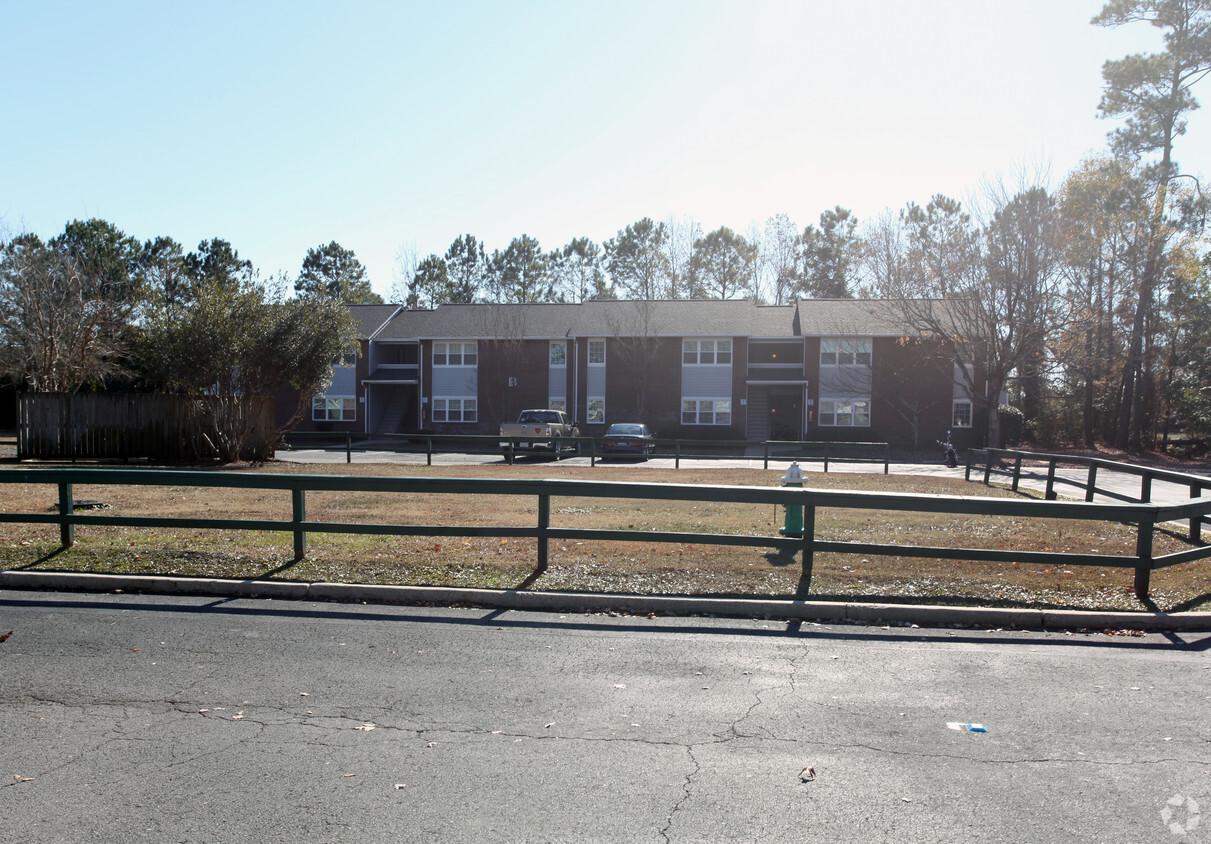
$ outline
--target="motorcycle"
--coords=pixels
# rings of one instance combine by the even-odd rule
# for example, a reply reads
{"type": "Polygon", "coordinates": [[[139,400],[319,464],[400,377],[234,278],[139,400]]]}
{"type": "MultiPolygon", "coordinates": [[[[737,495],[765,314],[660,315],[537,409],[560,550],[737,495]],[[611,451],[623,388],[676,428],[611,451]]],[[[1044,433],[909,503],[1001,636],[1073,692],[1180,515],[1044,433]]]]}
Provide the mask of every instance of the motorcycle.
{"type": "Polygon", "coordinates": [[[939,440],[936,442],[944,449],[944,456],[943,461],[945,465],[951,468],[956,468],[958,464],[957,452],[951,441],[951,432],[947,431],[947,440],[943,441],[939,440]]]}

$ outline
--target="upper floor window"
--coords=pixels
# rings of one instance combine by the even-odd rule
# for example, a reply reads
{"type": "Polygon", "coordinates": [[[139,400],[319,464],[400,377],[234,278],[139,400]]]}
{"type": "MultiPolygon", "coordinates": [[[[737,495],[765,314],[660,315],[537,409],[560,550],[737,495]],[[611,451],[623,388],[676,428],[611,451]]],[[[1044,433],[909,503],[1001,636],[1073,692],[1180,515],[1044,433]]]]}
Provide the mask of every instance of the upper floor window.
{"type": "Polygon", "coordinates": [[[826,338],[821,341],[821,351],[820,362],[822,366],[834,365],[839,366],[857,366],[870,367],[872,362],[871,345],[871,339],[841,338],[826,338]]]}
{"type": "Polygon", "coordinates": [[[433,366],[475,366],[477,362],[477,343],[435,342],[433,346],[433,366]]]}
{"type": "Polygon", "coordinates": [[[683,365],[699,365],[728,364],[732,363],[732,341],[728,339],[684,339],[683,344],[683,365]]]}
{"type": "Polygon", "coordinates": [[[598,340],[588,340],[588,363],[591,365],[604,365],[606,361],[605,352],[605,339],[598,340]]]}
{"type": "Polygon", "coordinates": [[[567,363],[567,346],[566,342],[559,341],[550,343],[550,352],[549,365],[552,367],[566,367],[567,363]]]}

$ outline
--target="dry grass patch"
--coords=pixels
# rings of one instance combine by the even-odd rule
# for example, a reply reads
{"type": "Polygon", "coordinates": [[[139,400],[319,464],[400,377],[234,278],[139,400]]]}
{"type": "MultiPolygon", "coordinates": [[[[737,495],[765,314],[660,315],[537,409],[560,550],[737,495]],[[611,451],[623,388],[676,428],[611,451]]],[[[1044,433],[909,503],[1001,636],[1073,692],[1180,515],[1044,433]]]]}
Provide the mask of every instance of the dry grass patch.
{"type": "MultiPolygon", "coordinates": [[[[657,543],[552,541],[548,570],[537,574],[534,540],[310,534],[307,560],[292,563],[291,536],[285,533],[80,526],[74,548],[57,554],[57,527],[44,525],[8,525],[0,542],[0,563],[4,568],[399,584],[414,584],[613,592],[790,597],[800,577],[800,559],[761,548],[657,543]]],[[[1033,565],[829,553],[816,555],[812,592],[815,597],[985,605],[1141,609],[1131,592],[1131,569],[1033,565]]],[[[1135,529],[1118,524],[822,509],[817,518],[818,537],[829,541],[1133,555],[1135,529]]],[[[675,531],[774,536],[782,522],[781,509],[773,506],[590,498],[553,498],[552,527],[675,531]]],[[[306,512],[309,520],[471,526],[535,526],[538,506],[533,497],[428,495],[352,492],[309,492],[306,512]]],[[[778,472],[746,469],[654,469],[635,467],[578,467],[561,465],[428,467],[360,464],[329,466],[274,465],[241,471],[298,474],[383,475],[482,478],[552,477],[673,483],[777,486],[778,472]]],[[[74,496],[105,501],[107,515],[289,519],[290,492],[186,487],[76,486],[74,496]]],[[[943,495],[1022,497],[1011,492],[945,478],[811,473],[808,486],[943,495]]],[[[1152,598],[1163,609],[1211,607],[1211,564],[1197,563],[1154,572],[1152,598]]],[[[56,491],[50,486],[4,485],[4,512],[53,511],[56,491]]],[[[1157,532],[1156,554],[1186,547],[1180,536],[1157,532]]]]}

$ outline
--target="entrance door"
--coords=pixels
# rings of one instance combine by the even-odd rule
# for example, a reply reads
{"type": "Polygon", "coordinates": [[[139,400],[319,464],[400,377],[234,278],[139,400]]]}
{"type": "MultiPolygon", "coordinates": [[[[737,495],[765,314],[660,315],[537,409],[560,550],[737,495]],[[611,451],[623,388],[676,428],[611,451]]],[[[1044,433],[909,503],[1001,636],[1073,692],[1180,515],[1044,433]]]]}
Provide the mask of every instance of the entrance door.
{"type": "Polygon", "coordinates": [[[771,389],[769,396],[769,436],[771,440],[802,440],[802,388],[789,389],[771,389]]]}

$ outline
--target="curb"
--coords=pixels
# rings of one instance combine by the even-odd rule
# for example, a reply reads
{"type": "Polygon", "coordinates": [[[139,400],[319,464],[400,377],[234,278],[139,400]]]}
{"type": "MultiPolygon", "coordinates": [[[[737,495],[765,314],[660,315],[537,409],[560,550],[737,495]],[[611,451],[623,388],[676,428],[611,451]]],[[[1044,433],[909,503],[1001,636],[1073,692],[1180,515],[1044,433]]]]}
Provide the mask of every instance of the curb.
{"type": "Polygon", "coordinates": [[[632,612],[770,618],[805,621],[914,624],[931,627],[960,626],[1056,630],[1065,629],[1126,629],[1150,631],[1211,631],[1211,612],[1152,613],[1144,612],[1104,612],[1081,610],[1034,610],[923,605],[628,595],[601,593],[575,593],[414,586],[395,586],[333,583],[47,572],[28,572],[0,570],[0,588],[53,591],[116,592],[261,598],[397,605],[416,604],[470,604],[507,609],[557,611],[616,609],[632,612]]]}

